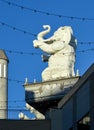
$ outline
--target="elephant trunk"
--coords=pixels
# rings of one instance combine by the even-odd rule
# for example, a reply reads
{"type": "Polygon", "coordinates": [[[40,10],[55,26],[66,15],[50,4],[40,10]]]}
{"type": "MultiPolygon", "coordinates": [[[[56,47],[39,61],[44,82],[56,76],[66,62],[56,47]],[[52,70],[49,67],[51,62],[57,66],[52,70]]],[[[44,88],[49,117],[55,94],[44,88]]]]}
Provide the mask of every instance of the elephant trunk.
{"type": "Polygon", "coordinates": [[[50,32],[51,28],[49,25],[43,25],[43,28],[47,30],[45,30],[43,31],[38,34],[37,38],[39,41],[43,41],[44,42],[48,41],[48,39],[44,39],[43,37],[50,32]]]}

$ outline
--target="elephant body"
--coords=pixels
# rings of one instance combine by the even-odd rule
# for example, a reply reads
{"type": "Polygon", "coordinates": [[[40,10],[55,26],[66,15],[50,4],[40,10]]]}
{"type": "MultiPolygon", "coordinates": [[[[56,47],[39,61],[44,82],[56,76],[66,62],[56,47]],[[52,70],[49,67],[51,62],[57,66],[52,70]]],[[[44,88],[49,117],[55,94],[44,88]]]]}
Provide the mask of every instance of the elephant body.
{"type": "MultiPolygon", "coordinates": [[[[74,36],[73,37],[73,33],[71,27],[67,26],[63,26],[65,27],[60,27],[54,34],[53,36],[47,39],[39,38],[39,37],[42,32],[43,35],[43,31],[39,33],[38,38],[38,39],[33,41],[34,45],[34,47],[35,47],[39,48],[45,52],[50,54],[50,57],[48,61],[48,66],[42,73],[42,80],[44,81],[56,79],[66,77],[70,77],[75,76],[74,68],[75,60],[75,54],[77,43],[77,42],[74,36]]],[[[46,29],[45,32],[47,31],[48,32],[46,29]]]]}

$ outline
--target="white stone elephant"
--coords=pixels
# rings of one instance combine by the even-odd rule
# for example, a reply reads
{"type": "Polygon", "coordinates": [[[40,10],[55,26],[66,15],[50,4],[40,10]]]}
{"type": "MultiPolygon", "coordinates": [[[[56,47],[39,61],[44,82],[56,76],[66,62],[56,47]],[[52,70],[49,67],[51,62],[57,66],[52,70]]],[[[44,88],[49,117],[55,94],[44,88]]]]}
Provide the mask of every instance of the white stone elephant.
{"type": "Polygon", "coordinates": [[[77,41],[73,35],[73,32],[71,27],[70,26],[66,26],[58,28],[57,31],[54,32],[53,36],[47,39],[42,38],[46,35],[46,34],[50,32],[50,27],[49,25],[45,25],[43,26],[45,30],[41,32],[37,35],[37,40],[35,40],[34,39],[33,44],[35,48],[39,48],[45,52],[51,55],[50,56],[50,57],[48,61],[48,66],[42,73],[42,80],[45,81],[50,80],[54,80],[59,78],[70,77],[75,76],[74,68],[75,60],[75,54],[77,43],[77,41]]]}

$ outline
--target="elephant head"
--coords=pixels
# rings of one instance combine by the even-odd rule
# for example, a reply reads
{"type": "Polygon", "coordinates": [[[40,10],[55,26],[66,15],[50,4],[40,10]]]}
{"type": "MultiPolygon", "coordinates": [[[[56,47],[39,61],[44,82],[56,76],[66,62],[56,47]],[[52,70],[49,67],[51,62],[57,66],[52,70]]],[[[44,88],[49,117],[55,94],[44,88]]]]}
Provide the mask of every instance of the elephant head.
{"type": "Polygon", "coordinates": [[[73,32],[70,26],[59,27],[57,30],[57,31],[54,32],[53,36],[49,37],[51,38],[45,39],[44,36],[49,33],[51,29],[50,25],[43,25],[43,28],[47,30],[45,30],[43,31],[38,34],[37,37],[38,41],[41,41],[49,44],[53,42],[53,41],[57,41],[62,39],[65,43],[67,40],[67,43],[69,43],[71,39],[71,35],[73,35],[73,32]]]}
{"type": "Polygon", "coordinates": [[[33,43],[35,48],[39,48],[45,52],[52,54],[57,52],[58,51],[59,51],[66,46],[70,44],[73,48],[75,47],[76,49],[76,42],[74,37],[73,36],[73,32],[71,27],[69,26],[60,27],[54,32],[53,36],[49,37],[51,38],[46,39],[42,38],[49,32],[50,32],[50,28],[51,29],[49,25],[43,25],[44,30],[45,29],[47,29],[41,32],[37,35],[37,40],[34,40],[33,43]],[[72,41],[72,45],[71,43],[72,41]]]}

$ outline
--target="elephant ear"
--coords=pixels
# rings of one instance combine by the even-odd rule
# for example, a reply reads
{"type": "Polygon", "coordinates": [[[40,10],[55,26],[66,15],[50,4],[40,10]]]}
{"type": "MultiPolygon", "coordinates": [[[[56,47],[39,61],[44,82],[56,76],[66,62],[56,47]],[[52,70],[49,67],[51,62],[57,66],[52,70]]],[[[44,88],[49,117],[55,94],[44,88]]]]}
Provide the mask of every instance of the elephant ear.
{"type": "Polygon", "coordinates": [[[71,27],[65,26],[66,27],[62,28],[63,32],[63,36],[62,37],[63,43],[68,44],[70,43],[71,39],[71,38],[73,34],[71,27]]]}

